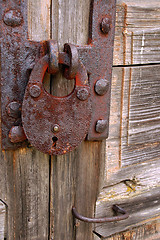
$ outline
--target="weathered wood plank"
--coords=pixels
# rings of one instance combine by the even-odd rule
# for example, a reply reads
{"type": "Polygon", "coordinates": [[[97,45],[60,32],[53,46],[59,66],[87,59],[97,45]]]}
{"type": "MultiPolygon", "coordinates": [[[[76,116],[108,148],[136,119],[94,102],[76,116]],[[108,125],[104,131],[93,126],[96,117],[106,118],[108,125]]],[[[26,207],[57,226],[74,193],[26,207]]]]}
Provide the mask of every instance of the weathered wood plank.
{"type": "Polygon", "coordinates": [[[160,204],[160,200],[159,195],[160,188],[154,188],[142,194],[138,194],[123,183],[120,183],[108,189],[104,190],[102,195],[97,203],[97,206],[99,203],[97,214],[96,212],[97,217],[103,217],[107,215],[111,216],[113,214],[111,210],[112,204],[118,204],[126,210],[130,214],[129,218],[120,222],[109,223],[103,224],[97,224],[95,230],[99,234],[104,238],[115,233],[117,233],[136,226],[142,225],[146,221],[151,221],[151,218],[159,217],[160,204]]]}
{"type": "Polygon", "coordinates": [[[157,136],[159,135],[160,131],[160,95],[159,97],[160,89],[159,77],[160,67],[156,66],[151,68],[147,67],[142,68],[137,71],[137,69],[133,68],[133,76],[131,80],[131,93],[130,104],[129,117],[128,136],[129,134],[128,141],[128,145],[147,144],[157,142],[157,136]],[[153,74],[154,71],[154,76],[153,74]]]}
{"type": "Polygon", "coordinates": [[[0,239],[3,240],[5,239],[6,235],[6,219],[7,215],[6,206],[0,199],[0,239]]]}
{"type": "Polygon", "coordinates": [[[121,117],[122,117],[121,124],[121,149],[122,157],[121,162],[122,166],[124,166],[135,163],[154,159],[160,157],[160,151],[158,133],[160,129],[160,120],[159,122],[160,109],[159,105],[160,101],[159,90],[160,92],[160,83],[159,78],[160,66],[158,65],[156,66],[151,66],[132,68],[128,69],[124,69],[123,89],[123,103],[121,117]],[[153,71],[154,73],[154,78],[153,75],[153,71]]]}
{"type": "MultiPolygon", "coordinates": [[[[93,238],[92,229],[92,225],[80,222],[75,227],[71,211],[73,205],[75,205],[79,212],[89,216],[93,216],[97,193],[98,192],[100,169],[100,160],[104,161],[104,145],[100,142],[83,142],[74,152],[61,156],[53,157],[51,160],[51,202],[50,209],[51,207],[50,230],[50,238],[56,240],[62,239],[77,240],[85,239],[90,240],[93,238]]],[[[85,1],[71,0],[69,2],[60,0],[52,0],[52,20],[53,18],[52,27],[52,38],[58,40],[60,49],[63,49],[63,44],[66,42],[70,42],[76,44],[86,44],[88,40],[88,28],[90,0],[85,1]]],[[[66,81],[59,75],[54,79],[52,93],[58,94],[63,96],[72,90],[72,81],[66,81]]]]}
{"type": "MultiPolygon", "coordinates": [[[[150,194],[151,189],[154,188],[156,192],[160,183],[159,170],[160,172],[160,154],[159,135],[154,133],[154,131],[150,131],[148,127],[153,128],[156,132],[160,128],[159,113],[160,115],[159,102],[159,91],[160,87],[159,82],[159,77],[160,65],[154,66],[144,66],[120,68],[121,67],[114,68],[113,73],[111,105],[110,130],[109,138],[107,141],[107,156],[106,167],[107,171],[103,190],[97,203],[97,215],[101,212],[106,210],[106,206],[110,209],[112,204],[126,202],[124,206],[131,202],[130,207],[136,209],[134,205],[134,199],[139,197],[139,201],[147,203],[145,199],[145,195],[150,194]],[[155,119],[155,121],[150,121],[150,118],[155,119]],[[152,74],[154,71],[154,79],[152,74]],[[146,131],[141,130],[146,129],[146,131]]],[[[131,222],[127,221],[126,226],[122,225],[125,221],[118,223],[117,227],[113,233],[110,225],[104,225],[97,229],[97,233],[103,233],[105,237],[110,234],[124,230],[128,223],[128,228],[131,222]]],[[[150,211],[147,209],[144,215],[146,220],[147,219],[154,215],[154,207],[152,207],[150,211]]],[[[141,217],[136,216],[133,224],[137,224],[141,221],[141,217]]],[[[140,210],[141,209],[137,209],[137,215],[140,210]]],[[[145,204],[141,206],[145,209],[145,204]]]]}
{"type": "Polygon", "coordinates": [[[114,54],[114,65],[124,65],[113,68],[110,126],[109,139],[107,140],[106,157],[107,155],[106,163],[105,184],[97,202],[96,211],[96,217],[104,216],[113,214],[111,207],[114,204],[121,204],[126,210],[130,211],[131,216],[128,220],[117,223],[112,223],[100,225],[96,225],[95,231],[99,234],[96,238],[107,239],[159,239],[159,230],[147,233],[147,226],[145,229],[144,220],[150,226],[159,226],[158,222],[159,214],[159,189],[160,179],[159,175],[160,167],[160,145],[159,140],[160,118],[160,109],[159,105],[160,99],[159,95],[160,89],[159,73],[160,71],[159,59],[160,53],[159,45],[160,37],[159,33],[160,13],[160,2],[158,1],[127,1],[118,1],[117,6],[117,11],[116,32],[114,54]],[[159,63],[154,66],[150,65],[140,66],[142,64],[151,64],[159,63]],[[106,237],[117,232],[117,234],[109,238],[106,237]],[[126,229],[131,229],[126,232],[118,233],[125,230],[126,229]],[[152,223],[153,219],[156,215],[155,221],[152,223]],[[132,231],[133,226],[137,228],[132,231]],[[125,65],[132,65],[126,68],[125,65]]]}
{"type": "MultiPolygon", "coordinates": [[[[32,148],[24,148],[14,151],[2,151],[0,162],[1,167],[0,170],[0,183],[1,187],[0,198],[8,205],[8,228],[7,239],[12,240],[22,239],[23,240],[34,239],[38,240],[39,239],[44,240],[48,239],[48,224],[49,214],[48,210],[49,194],[49,157],[39,152],[32,148]]],[[[50,37],[50,8],[50,2],[38,0],[36,1],[28,1],[29,25],[29,38],[33,40],[43,40],[50,37]]]]}
{"type": "Polygon", "coordinates": [[[51,0],[47,0],[43,1],[44,0],[38,0],[34,1],[28,0],[28,31],[29,39],[36,41],[41,41],[50,39],[50,24],[51,26],[50,18],[51,4],[51,0]]]}
{"type": "Polygon", "coordinates": [[[48,168],[46,170],[46,166],[48,162],[48,156],[47,158],[40,153],[34,150],[22,149],[16,151],[13,153],[4,153],[1,159],[5,164],[2,165],[2,171],[4,172],[2,175],[5,187],[5,192],[3,192],[3,198],[6,202],[8,206],[8,239],[28,239],[32,238],[39,239],[47,239],[48,233],[48,203],[49,199],[48,190],[49,175],[48,168]]]}
{"type": "Polygon", "coordinates": [[[156,240],[160,239],[160,221],[159,219],[155,219],[149,223],[147,223],[141,226],[134,228],[131,229],[127,231],[117,234],[114,235],[110,237],[103,239],[104,240],[122,240],[126,239],[140,240],[144,239],[149,240],[156,240]]]}
{"type": "Polygon", "coordinates": [[[127,0],[123,1],[119,0],[117,2],[117,10],[116,29],[114,53],[114,65],[121,65],[142,64],[155,63],[160,62],[160,56],[159,52],[160,50],[159,45],[160,33],[159,29],[160,21],[160,4],[159,0],[149,1],[148,0],[142,1],[137,0],[133,1],[134,0],[127,0]]]}
{"type": "Polygon", "coordinates": [[[118,183],[127,181],[127,182],[136,192],[136,194],[140,194],[143,192],[147,191],[147,190],[155,187],[160,185],[160,177],[159,173],[160,169],[160,160],[158,159],[154,159],[156,160],[147,161],[122,168],[118,171],[111,175],[107,182],[106,180],[106,185],[104,186],[113,186],[118,183]]]}
{"type": "Polygon", "coordinates": [[[148,66],[125,68],[114,68],[113,73],[112,83],[111,106],[110,127],[109,138],[107,141],[107,165],[108,177],[122,166],[126,166],[132,164],[157,159],[160,157],[160,153],[159,140],[158,136],[160,127],[159,123],[160,107],[159,109],[160,96],[159,98],[160,84],[159,79],[160,65],[148,66]],[[153,76],[153,71],[154,73],[154,79],[153,76]]]}

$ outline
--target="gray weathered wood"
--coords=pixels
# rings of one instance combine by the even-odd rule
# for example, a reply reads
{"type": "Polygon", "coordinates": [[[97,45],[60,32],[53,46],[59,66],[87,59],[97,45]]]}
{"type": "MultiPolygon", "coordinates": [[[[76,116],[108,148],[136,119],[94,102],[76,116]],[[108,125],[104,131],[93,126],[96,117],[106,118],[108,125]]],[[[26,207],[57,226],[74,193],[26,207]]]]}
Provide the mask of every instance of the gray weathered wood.
{"type": "MultiPolygon", "coordinates": [[[[24,148],[14,151],[2,151],[1,153],[0,166],[1,164],[0,173],[0,187],[1,185],[0,198],[8,205],[8,219],[7,223],[8,227],[7,239],[12,240],[18,240],[39,239],[44,240],[48,239],[48,222],[49,214],[48,210],[49,194],[49,157],[37,151],[31,147],[32,148],[24,148]]],[[[48,7],[51,5],[46,3],[48,1],[28,1],[29,34],[30,33],[29,38],[35,40],[42,40],[50,37],[49,36],[50,10],[48,7]],[[45,25],[45,29],[41,28],[45,25]],[[39,36],[36,36],[38,32],[39,36]]]]}
{"type": "Polygon", "coordinates": [[[156,240],[160,239],[160,219],[158,218],[154,219],[151,219],[153,220],[149,223],[146,223],[140,226],[133,228],[129,229],[131,230],[126,231],[116,234],[111,237],[105,238],[101,238],[104,240],[122,240],[126,239],[139,240],[145,240],[143,239],[150,240],[156,240]]]}
{"type": "Polygon", "coordinates": [[[154,188],[149,191],[140,194],[135,191],[132,187],[127,186],[123,183],[120,183],[115,186],[105,189],[100,197],[99,201],[97,202],[98,208],[97,217],[103,217],[107,215],[112,216],[113,214],[111,207],[114,204],[118,204],[122,207],[130,214],[129,218],[120,222],[109,223],[103,224],[97,224],[95,230],[99,234],[103,237],[106,237],[115,233],[121,232],[127,229],[131,229],[133,227],[141,225],[145,222],[150,222],[152,218],[159,217],[160,201],[159,194],[160,188],[154,188]]]}
{"type": "MultiPolygon", "coordinates": [[[[160,129],[160,124],[159,126],[160,119],[159,115],[160,111],[160,98],[159,94],[160,88],[159,76],[160,70],[160,65],[154,66],[149,66],[126,68],[115,68],[113,75],[113,83],[117,89],[115,89],[117,96],[115,96],[115,92],[113,92],[114,96],[113,97],[120,98],[119,109],[117,109],[117,116],[112,118],[117,118],[117,125],[113,124],[111,118],[110,125],[110,130],[115,132],[112,134],[110,131],[110,139],[114,137],[114,133],[118,134],[117,135],[117,141],[120,136],[119,143],[119,157],[120,165],[125,166],[143,161],[151,160],[160,157],[159,139],[158,136],[160,129]],[[154,78],[153,75],[153,71],[154,73],[154,78]]],[[[111,116],[113,116],[112,112],[111,108],[111,116]]]]}
{"type": "MultiPolygon", "coordinates": [[[[156,161],[159,165],[160,150],[158,133],[160,128],[159,123],[159,103],[160,99],[159,94],[160,84],[159,80],[160,66],[150,66],[123,68],[119,67],[113,69],[112,88],[111,105],[110,128],[109,138],[107,141],[107,162],[106,160],[107,167],[106,183],[108,186],[110,177],[113,182],[112,175],[117,172],[121,171],[121,167],[125,167],[127,174],[128,169],[127,166],[146,161],[156,161]],[[154,71],[154,78],[151,76],[154,71]]],[[[115,181],[120,181],[115,175],[115,181]]],[[[134,171],[134,167],[130,167],[134,171]]],[[[156,174],[152,172],[153,176],[156,174]]],[[[155,170],[156,172],[157,165],[155,170]]]]}
{"type": "Polygon", "coordinates": [[[21,149],[14,152],[3,153],[1,160],[2,164],[1,163],[2,169],[1,182],[4,186],[2,194],[2,198],[8,206],[8,239],[40,239],[45,239],[48,235],[48,203],[49,199],[48,182],[49,182],[48,175],[49,177],[48,168],[46,170],[46,166],[48,163],[48,159],[40,153],[34,150],[25,149],[21,149]]]}
{"type": "MultiPolygon", "coordinates": [[[[105,151],[105,143],[89,142],[83,142],[75,152],[63,156],[50,158],[32,148],[20,149],[16,151],[2,151],[0,162],[0,184],[1,188],[0,197],[8,206],[8,220],[5,227],[8,231],[8,239],[18,239],[22,240],[35,239],[48,239],[93,240],[92,225],[78,222],[74,226],[71,211],[72,205],[76,206],[79,212],[87,216],[93,216],[97,194],[101,180],[105,151]]],[[[115,235],[112,239],[155,239],[159,238],[158,232],[160,232],[157,218],[146,220],[154,222],[145,224],[144,219],[148,218],[147,212],[154,217],[158,215],[159,203],[158,193],[159,179],[159,128],[159,66],[133,67],[129,68],[119,67],[114,69],[113,75],[110,137],[107,143],[107,159],[106,166],[105,187],[97,202],[97,214],[102,214],[104,205],[107,214],[113,214],[110,210],[112,203],[125,203],[128,209],[135,204],[136,199],[135,211],[131,210],[134,217],[131,223],[132,227],[135,223],[143,225],[132,230],[115,235]],[[137,223],[137,211],[141,213],[141,222],[137,223]],[[145,209],[140,205],[140,201],[146,199],[145,209]],[[143,128],[148,130],[144,133],[143,128]]],[[[160,18],[160,9],[159,0],[149,1],[133,0],[120,0],[117,5],[117,21],[114,57],[114,65],[125,65],[159,63],[159,44],[160,32],[159,28],[160,18]]],[[[56,0],[49,0],[45,1],[39,0],[34,1],[28,0],[28,8],[29,38],[35,40],[57,39],[61,50],[65,42],[83,44],[87,43],[88,33],[89,0],[85,1],[72,0],[68,1],[56,0]]],[[[64,95],[72,90],[73,84],[60,77],[55,76],[52,88],[52,94],[64,95]]],[[[106,230],[101,228],[105,236],[115,232],[128,228],[126,223],[117,225],[113,229],[106,225],[106,230]]],[[[46,83],[48,90],[49,82],[46,83]]]]}
{"type": "Polygon", "coordinates": [[[4,240],[4,239],[6,236],[6,219],[7,215],[6,206],[0,199],[0,240],[4,240]]]}
{"type": "MultiPolygon", "coordinates": [[[[79,212],[88,216],[93,216],[97,193],[98,191],[101,160],[104,161],[104,145],[100,142],[83,142],[74,152],[61,156],[53,157],[51,160],[51,205],[50,204],[51,212],[50,225],[51,227],[50,238],[55,240],[64,239],[72,240],[73,239],[80,240],[85,239],[90,240],[93,238],[92,229],[92,225],[78,222],[74,227],[71,210],[73,205],[75,205],[79,212]]],[[[63,44],[66,42],[70,42],[76,44],[86,44],[88,39],[88,28],[90,1],[86,1],[72,0],[68,2],[60,0],[54,0],[52,3],[53,12],[52,10],[52,38],[57,39],[61,49],[63,49],[63,44]]],[[[54,79],[52,92],[61,95],[66,95],[72,88],[72,81],[65,81],[59,76],[54,79]]]]}
{"type": "Polygon", "coordinates": [[[160,61],[159,48],[160,33],[159,29],[160,23],[160,7],[159,0],[148,1],[148,0],[143,1],[135,0],[117,0],[117,9],[116,30],[114,52],[114,65],[122,65],[141,64],[156,63],[160,61]]]}
{"type": "MultiPolygon", "coordinates": [[[[110,125],[109,138],[106,142],[106,152],[105,183],[97,202],[96,211],[96,216],[112,215],[111,205],[121,203],[124,208],[131,212],[131,216],[128,220],[117,223],[110,224],[96,225],[95,231],[102,236],[106,237],[114,233],[118,233],[127,229],[131,229],[134,226],[142,225],[136,228],[134,233],[137,238],[133,239],[148,239],[146,233],[138,235],[138,229],[142,229],[147,230],[143,227],[144,221],[152,223],[158,226],[157,218],[159,218],[159,187],[160,179],[159,175],[160,167],[160,144],[159,140],[160,120],[160,83],[159,79],[160,71],[160,50],[159,46],[160,42],[159,28],[160,18],[160,1],[122,1],[117,1],[117,11],[116,32],[114,54],[114,63],[112,83],[110,125]]],[[[110,239],[123,239],[124,233],[112,236],[110,239]]],[[[131,231],[129,230],[127,239],[132,239],[131,231]]],[[[159,239],[159,229],[155,235],[155,239],[159,239]]]]}

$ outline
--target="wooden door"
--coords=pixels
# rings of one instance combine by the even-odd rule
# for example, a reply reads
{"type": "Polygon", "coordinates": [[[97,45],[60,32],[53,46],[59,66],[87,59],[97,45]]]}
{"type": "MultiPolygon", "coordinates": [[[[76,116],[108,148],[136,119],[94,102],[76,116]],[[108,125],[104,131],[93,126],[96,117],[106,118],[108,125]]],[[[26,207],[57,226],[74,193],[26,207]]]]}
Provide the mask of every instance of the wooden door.
{"type": "MultiPolygon", "coordinates": [[[[159,0],[138,0],[118,0],[117,6],[116,35],[115,39],[111,105],[110,133],[106,148],[104,142],[84,142],[73,152],[63,156],[51,157],[38,151],[31,146],[13,151],[1,151],[0,167],[0,239],[19,240],[82,240],[105,239],[109,240],[130,239],[142,240],[147,239],[160,239],[159,218],[159,188],[160,150],[158,133],[160,128],[159,117],[160,113],[159,104],[160,100],[159,95],[160,90],[159,71],[160,5],[159,0]],[[119,204],[130,213],[129,219],[125,221],[94,226],[89,224],[78,221],[74,222],[71,211],[74,204],[81,214],[92,217],[94,213],[98,216],[112,216],[111,206],[115,203],[119,204]],[[100,188],[102,192],[98,195],[100,188]]],[[[52,39],[57,39],[61,50],[64,43],[69,42],[77,44],[86,44],[88,37],[88,27],[90,0],[72,0],[68,1],[58,0],[28,0],[28,24],[29,38],[38,41],[52,39]]],[[[46,75],[45,87],[53,94],[64,95],[72,90],[73,84],[66,81],[60,76],[56,76],[50,82],[50,76],[46,75]]]]}
{"type": "MultiPolygon", "coordinates": [[[[0,229],[1,239],[18,240],[42,240],[53,239],[51,240],[93,239],[92,225],[84,223],[75,223],[72,214],[72,206],[74,205],[82,215],[94,216],[94,209],[99,186],[100,166],[104,159],[104,152],[105,148],[103,142],[89,142],[85,141],[76,150],[71,153],[61,156],[51,157],[36,150],[34,147],[30,146],[13,151],[1,151],[0,167],[0,222],[1,226],[0,229]]],[[[60,0],[28,0],[28,25],[29,39],[37,41],[52,39],[58,40],[60,50],[62,50],[64,43],[69,42],[75,44],[87,44],[88,40],[88,36],[90,0],[81,1],[77,0],[66,1],[60,0]]],[[[73,87],[73,82],[65,81],[60,74],[53,77],[46,74],[45,79],[45,88],[54,95],[63,96],[70,92],[73,87]]],[[[14,1],[17,7],[22,1],[14,1]]]]}
{"type": "Polygon", "coordinates": [[[114,61],[112,79],[111,111],[110,120],[110,130],[109,137],[106,148],[106,165],[104,186],[99,196],[96,207],[96,213],[97,217],[112,214],[111,207],[114,204],[119,204],[131,215],[128,219],[120,222],[97,225],[95,230],[100,238],[109,240],[132,239],[140,240],[145,239],[160,239],[160,146],[159,136],[160,126],[160,30],[160,1],[138,1],[118,0],[117,7],[116,32],[114,50],[114,61]]]}

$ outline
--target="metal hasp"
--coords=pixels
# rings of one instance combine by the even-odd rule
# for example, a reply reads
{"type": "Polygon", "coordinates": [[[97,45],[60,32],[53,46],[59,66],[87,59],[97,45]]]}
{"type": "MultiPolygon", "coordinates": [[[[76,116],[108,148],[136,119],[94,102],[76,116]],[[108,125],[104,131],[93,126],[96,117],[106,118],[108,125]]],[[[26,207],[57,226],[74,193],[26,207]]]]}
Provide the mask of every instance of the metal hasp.
{"type": "Polygon", "coordinates": [[[89,45],[78,48],[79,53],[79,57],[83,63],[87,70],[89,78],[92,109],[91,123],[88,131],[87,140],[100,140],[104,139],[108,137],[109,123],[110,103],[111,81],[112,74],[113,54],[113,46],[114,40],[115,26],[116,0],[94,0],[91,4],[90,14],[89,37],[89,45]]]}
{"type": "Polygon", "coordinates": [[[25,144],[27,138],[30,143],[41,151],[51,155],[56,154],[63,154],[72,150],[79,145],[80,142],[86,138],[88,140],[101,140],[108,137],[109,114],[110,108],[111,75],[112,71],[114,33],[115,29],[115,12],[116,0],[95,0],[91,2],[89,28],[89,34],[88,45],[82,46],[76,46],[69,44],[64,44],[64,52],[59,52],[57,43],[53,40],[42,42],[28,41],[27,20],[27,0],[23,1],[12,0],[8,1],[4,1],[0,0],[1,6],[1,39],[1,91],[2,145],[2,149],[15,149],[25,144]],[[52,74],[58,73],[59,69],[63,69],[63,73],[65,78],[70,80],[75,78],[75,87],[73,91],[70,95],[60,98],[52,96],[45,91],[43,87],[43,78],[46,71],[52,74]]]}
{"type": "Polygon", "coordinates": [[[11,0],[6,1],[0,0],[0,18],[1,34],[0,38],[1,44],[1,115],[2,141],[2,149],[15,149],[25,144],[23,142],[26,138],[24,132],[22,128],[21,113],[22,103],[26,86],[29,78],[30,73],[38,59],[44,55],[46,51],[46,42],[36,42],[28,40],[27,11],[27,0],[23,1],[11,0]]]}

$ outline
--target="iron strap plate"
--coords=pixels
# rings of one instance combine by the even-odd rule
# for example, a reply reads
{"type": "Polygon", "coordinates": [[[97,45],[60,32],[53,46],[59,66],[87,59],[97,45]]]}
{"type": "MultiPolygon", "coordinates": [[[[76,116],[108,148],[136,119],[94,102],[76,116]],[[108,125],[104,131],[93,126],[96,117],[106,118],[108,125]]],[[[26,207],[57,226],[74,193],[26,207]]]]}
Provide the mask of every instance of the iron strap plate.
{"type": "Polygon", "coordinates": [[[2,139],[2,149],[15,149],[23,144],[22,142],[12,143],[9,137],[9,133],[12,127],[21,125],[21,108],[24,94],[30,73],[35,63],[40,57],[44,55],[46,43],[44,42],[36,42],[28,40],[27,11],[27,1],[16,1],[18,0],[10,1],[5,1],[1,0],[0,3],[1,9],[0,7],[1,41],[1,117],[2,139]]]}
{"type": "Polygon", "coordinates": [[[89,80],[91,91],[92,113],[91,122],[87,138],[89,140],[100,140],[104,139],[108,137],[109,125],[110,102],[111,84],[112,73],[113,55],[113,48],[115,28],[115,16],[116,0],[104,0],[100,1],[96,0],[92,2],[91,7],[90,20],[89,41],[89,45],[85,47],[79,47],[79,56],[82,61],[86,67],[89,75],[89,80]],[[99,80],[107,80],[107,86],[106,91],[104,95],[100,95],[96,93],[95,88],[96,83],[99,80]],[[102,29],[102,24],[105,20],[109,22],[105,25],[109,29],[102,29]],[[96,132],[96,126],[98,123],[99,120],[99,128],[96,132]]]}
{"type": "MultiPolygon", "coordinates": [[[[0,0],[1,7],[0,12],[1,36],[1,117],[2,121],[1,125],[2,131],[2,149],[15,149],[25,144],[23,141],[26,137],[22,127],[21,112],[23,99],[24,99],[25,90],[29,80],[30,74],[36,63],[44,56],[48,53],[47,42],[36,42],[28,40],[27,11],[27,0],[21,1],[14,0],[6,1],[0,0]],[[16,140],[16,136],[14,136],[14,131],[22,137],[16,140]],[[11,141],[12,137],[12,133],[15,141],[11,141]],[[15,130],[11,132],[11,129],[15,130]]],[[[115,14],[116,0],[95,0],[91,2],[90,13],[90,19],[88,45],[84,46],[77,46],[79,61],[81,61],[85,67],[87,71],[90,90],[90,95],[88,100],[91,104],[90,124],[87,123],[87,129],[83,138],[83,140],[87,134],[87,140],[101,140],[108,137],[108,133],[110,102],[111,80],[113,53],[113,47],[115,24],[115,14]]],[[[62,53],[60,57],[64,57],[62,53]]],[[[83,108],[78,111],[82,111],[83,108]]]]}

